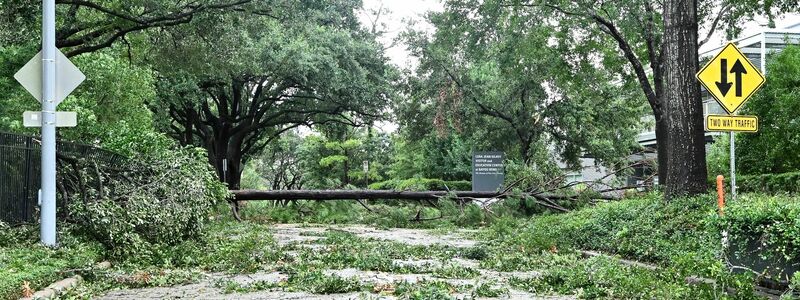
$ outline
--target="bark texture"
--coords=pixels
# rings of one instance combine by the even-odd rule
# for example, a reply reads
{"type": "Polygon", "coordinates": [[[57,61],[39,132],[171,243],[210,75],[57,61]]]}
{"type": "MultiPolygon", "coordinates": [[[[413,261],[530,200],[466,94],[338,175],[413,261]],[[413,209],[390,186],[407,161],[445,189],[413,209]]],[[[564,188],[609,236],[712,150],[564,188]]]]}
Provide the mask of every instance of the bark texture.
{"type": "MultiPolygon", "coordinates": [[[[448,191],[410,191],[388,190],[268,190],[232,190],[231,192],[235,197],[235,201],[272,200],[347,200],[360,199],[364,200],[385,199],[422,200],[432,200],[448,196],[449,193],[455,197],[464,198],[505,198],[512,195],[506,193],[498,192],[448,191]]],[[[536,198],[555,200],[561,200],[574,199],[578,196],[572,195],[562,195],[546,193],[529,193],[521,195],[536,198]]],[[[597,195],[594,199],[616,200],[616,198],[609,196],[605,196],[597,195]]]]}
{"type": "Polygon", "coordinates": [[[665,196],[668,200],[675,197],[702,193],[706,191],[706,180],[707,174],[705,158],[705,143],[703,123],[703,113],[699,85],[695,78],[698,67],[698,33],[697,0],[667,0],[664,4],[663,18],[665,31],[663,44],[664,58],[664,117],[667,123],[667,163],[665,189],[665,196]]]}

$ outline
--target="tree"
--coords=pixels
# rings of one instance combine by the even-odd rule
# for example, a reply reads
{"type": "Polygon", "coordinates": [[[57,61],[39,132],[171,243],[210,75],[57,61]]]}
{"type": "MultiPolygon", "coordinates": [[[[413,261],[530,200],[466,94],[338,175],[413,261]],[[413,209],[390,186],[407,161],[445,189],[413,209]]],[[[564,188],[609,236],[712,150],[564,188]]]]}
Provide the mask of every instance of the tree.
{"type": "Polygon", "coordinates": [[[158,61],[155,66],[161,73],[159,101],[153,103],[154,111],[165,113],[161,126],[182,143],[202,146],[208,150],[211,163],[231,189],[238,189],[242,165],[282,133],[297,127],[331,123],[340,123],[357,126],[381,116],[389,94],[388,79],[392,74],[374,37],[361,30],[353,15],[358,3],[354,1],[344,1],[335,6],[327,5],[293,7],[282,19],[245,13],[205,16],[186,26],[173,28],[171,33],[157,39],[166,44],[158,48],[158,61]]]}
{"type": "Polygon", "coordinates": [[[705,143],[703,123],[703,111],[699,85],[694,75],[699,70],[698,41],[697,1],[669,0],[664,2],[664,39],[663,46],[664,72],[664,85],[670,87],[664,91],[664,104],[663,113],[667,120],[667,161],[665,198],[669,199],[677,196],[698,194],[706,191],[707,171],[705,157],[705,143]]]}
{"type": "Polygon", "coordinates": [[[353,187],[366,188],[369,184],[386,179],[390,157],[390,143],[389,136],[383,133],[377,132],[370,127],[355,128],[336,124],[332,124],[324,126],[319,126],[319,132],[305,138],[295,154],[298,158],[300,167],[309,185],[313,188],[349,188],[353,187]]]}
{"type": "Polygon", "coordinates": [[[451,133],[445,136],[439,136],[435,133],[426,134],[422,137],[414,137],[411,129],[403,129],[400,133],[394,136],[392,147],[393,151],[390,175],[392,179],[428,178],[433,179],[440,179],[449,181],[464,180],[470,180],[471,172],[471,152],[474,147],[469,136],[456,133],[451,133]]]}
{"type": "Polygon", "coordinates": [[[741,173],[748,174],[781,173],[800,170],[800,156],[796,150],[800,145],[800,122],[796,113],[800,108],[800,104],[797,100],[800,94],[800,46],[795,45],[784,48],[782,52],[771,57],[767,66],[768,79],[762,90],[755,94],[753,98],[746,103],[742,113],[759,116],[760,130],[756,134],[736,134],[738,169],[741,173]]]}
{"type": "Polygon", "coordinates": [[[257,155],[247,164],[243,173],[242,188],[251,189],[290,190],[297,189],[302,189],[308,180],[307,171],[301,168],[301,161],[299,153],[301,146],[305,139],[301,138],[295,131],[289,131],[273,142],[267,145],[263,151],[257,155]],[[246,184],[246,179],[250,180],[246,184]]]}
{"type": "MultiPolygon", "coordinates": [[[[504,149],[512,157],[533,166],[546,162],[532,160],[536,157],[546,157],[553,153],[572,166],[578,166],[580,157],[587,155],[597,158],[599,162],[608,162],[624,158],[634,146],[633,137],[637,132],[638,116],[642,112],[632,94],[618,91],[626,82],[614,82],[605,70],[592,67],[591,57],[562,55],[567,49],[564,44],[551,44],[555,34],[546,23],[546,17],[516,9],[502,9],[502,1],[448,1],[444,12],[429,14],[429,21],[438,29],[430,39],[424,33],[412,32],[407,34],[413,54],[420,58],[418,77],[409,81],[411,98],[405,108],[431,111],[433,127],[437,128],[440,135],[449,131],[462,132],[474,138],[476,149],[504,149]],[[573,75],[585,73],[609,77],[604,80],[584,80],[573,75]]],[[[412,117],[407,122],[426,122],[424,118],[412,117]]],[[[428,126],[411,125],[406,127],[423,129],[428,126]]],[[[404,112],[411,116],[419,113],[404,112]]]]}

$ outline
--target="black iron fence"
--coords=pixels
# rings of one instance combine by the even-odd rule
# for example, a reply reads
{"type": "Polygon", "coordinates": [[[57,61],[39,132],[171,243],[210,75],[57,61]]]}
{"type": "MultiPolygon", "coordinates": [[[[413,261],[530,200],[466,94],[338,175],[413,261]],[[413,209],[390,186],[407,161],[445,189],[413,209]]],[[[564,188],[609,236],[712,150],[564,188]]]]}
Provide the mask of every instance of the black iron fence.
{"type": "MultiPolygon", "coordinates": [[[[37,217],[38,192],[40,188],[41,162],[41,144],[40,137],[0,132],[0,220],[9,223],[33,222],[37,217]]],[[[73,157],[92,160],[103,165],[115,165],[121,163],[125,158],[118,154],[89,145],[60,141],[56,144],[58,156],[73,157]]],[[[58,201],[60,207],[64,201],[58,201]]],[[[58,200],[61,195],[57,195],[58,200]]]]}

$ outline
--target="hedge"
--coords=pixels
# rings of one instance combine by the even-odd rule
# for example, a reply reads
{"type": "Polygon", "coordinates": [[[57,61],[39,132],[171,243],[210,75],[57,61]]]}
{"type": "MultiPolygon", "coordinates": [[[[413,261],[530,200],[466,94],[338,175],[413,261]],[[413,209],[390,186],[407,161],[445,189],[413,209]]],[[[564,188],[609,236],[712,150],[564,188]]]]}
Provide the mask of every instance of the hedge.
{"type": "Polygon", "coordinates": [[[463,191],[471,190],[471,181],[446,181],[439,179],[415,178],[402,180],[395,179],[374,183],[369,185],[369,189],[378,190],[413,190],[417,191],[428,190],[440,190],[463,191]]]}
{"type": "Polygon", "coordinates": [[[788,172],[790,173],[772,174],[750,175],[737,176],[737,187],[740,192],[750,192],[775,193],[796,193],[800,192],[800,172],[788,172]]]}

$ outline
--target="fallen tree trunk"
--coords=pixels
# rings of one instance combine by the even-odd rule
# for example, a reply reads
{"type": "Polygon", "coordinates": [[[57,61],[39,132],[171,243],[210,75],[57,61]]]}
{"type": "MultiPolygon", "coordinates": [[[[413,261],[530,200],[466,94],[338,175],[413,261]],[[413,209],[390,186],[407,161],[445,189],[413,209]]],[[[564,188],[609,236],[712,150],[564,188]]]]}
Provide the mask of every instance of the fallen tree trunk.
{"type": "MultiPolygon", "coordinates": [[[[445,197],[452,195],[457,198],[505,198],[515,195],[510,193],[492,192],[454,191],[450,192],[444,191],[408,191],[386,190],[231,190],[235,201],[281,200],[350,200],[357,199],[366,200],[385,199],[389,200],[393,199],[402,200],[432,200],[445,197]]],[[[555,200],[563,200],[576,199],[578,195],[562,195],[546,193],[524,193],[519,195],[540,199],[555,200]]],[[[615,197],[600,195],[593,195],[591,199],[617,200],[615,197]]]]}

